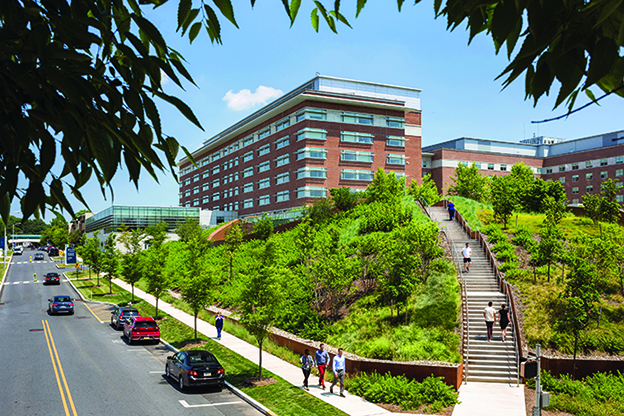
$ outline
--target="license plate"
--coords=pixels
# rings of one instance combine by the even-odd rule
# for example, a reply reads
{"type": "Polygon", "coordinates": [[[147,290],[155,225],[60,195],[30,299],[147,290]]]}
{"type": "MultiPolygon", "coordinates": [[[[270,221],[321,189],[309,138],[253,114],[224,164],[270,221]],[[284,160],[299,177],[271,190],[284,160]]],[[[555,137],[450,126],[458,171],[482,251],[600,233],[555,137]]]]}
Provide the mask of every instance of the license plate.
{"type": "Polygon", "coordinates": [[[67,306],[63,305],[61,305],[60,308],[67,308],[67,306]]]}
{"type": "Polygon", "coordinates": [[[205,375],[203,376],[207,377],[211,376],[211,373],[208,372],[203,374],[205,375]]]}

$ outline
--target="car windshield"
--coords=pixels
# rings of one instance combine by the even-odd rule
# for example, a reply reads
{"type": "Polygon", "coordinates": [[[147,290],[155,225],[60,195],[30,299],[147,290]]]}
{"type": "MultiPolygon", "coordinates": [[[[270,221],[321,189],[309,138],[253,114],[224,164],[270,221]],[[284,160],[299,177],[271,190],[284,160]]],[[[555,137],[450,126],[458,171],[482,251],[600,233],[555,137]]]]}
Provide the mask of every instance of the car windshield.
{"type": "Polygon", "coordinates": [[[134,326],[140,328],[150,328],[157,327],[157,325],[155,322],[151,321],[138,321],[136,322],[135,322],[134,326]]]}
{"type": "Polygon", "coordinates": [[[126,316],[139,316],[139,315],[138,311],[125,311],[121,313],[123,314],[121,315],[126,316]]]}
{"type": "Polygon", "coordinates": [[[55,296],[55,301],[58,302],[69,302],[72,300],[67,296],[57,296],[56,298],[55,296]]]}
{"type": "Polygon", "coordinates": [[[56,273],[51,273],[47,275],[47,277],[54,278],[58,277],[59,275],[56,273]]]}
{"type": "Polygon", "coordinates": [[[213,355],[209,354],[196,354],[192,355],[189,355],[188,360],[190,365],[202,365],[213,364],[217,363],[216,359],[213,355]]]}

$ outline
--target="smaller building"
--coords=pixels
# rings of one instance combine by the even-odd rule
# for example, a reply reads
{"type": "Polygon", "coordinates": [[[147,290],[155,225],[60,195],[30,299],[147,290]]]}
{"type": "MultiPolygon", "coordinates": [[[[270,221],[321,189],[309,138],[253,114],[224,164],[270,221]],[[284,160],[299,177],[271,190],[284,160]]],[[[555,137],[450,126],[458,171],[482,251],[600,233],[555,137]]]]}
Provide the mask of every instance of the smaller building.
{"type": "Polygon", "coordinates": [[[76,219],[69,222],[68,225],[68,230],[70,234],[75,231],[80,231],[81,233],[85,233],[86,231],[86,219],[92,217],[94,214],[90,212],[81,215],[76,219]]]}

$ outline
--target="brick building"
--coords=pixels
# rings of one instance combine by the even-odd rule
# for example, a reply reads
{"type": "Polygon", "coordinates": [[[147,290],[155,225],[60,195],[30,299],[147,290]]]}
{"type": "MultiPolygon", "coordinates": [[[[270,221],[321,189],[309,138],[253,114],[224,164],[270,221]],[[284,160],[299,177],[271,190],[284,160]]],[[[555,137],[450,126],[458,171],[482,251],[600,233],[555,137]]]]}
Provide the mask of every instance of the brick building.
{"type": "MultiPolygon", "coordinates": [[[[510,171],[513,164],[521,162],[532,168],[535,175],[547,180],[560,181],[564,186],[570,204],[576,205],[582,202],[582,198],[586,193],[600,193],[600,183],[611,177],[621,186],[624,179],[624,130],[600,135],[572,140],[544,137],[537,137],[524,140],[519,143],[471,138],[461,138],[425,147],[422,153],[423,175],[430,174],[439,189],[445,192],[449,185],[453,183],[450,177],[454,175],[455,168],[460,164],[470,165],[475,162],[484,176],[505,175],[510,171]]],[[[621,192],[616,198],[621,204],[624,200],[624,196],[621,192]]]]}
{"type": "Polygon", "coordinates": [[[179,202],[181,206],[220,211],[232,211],[243,217],[264,212],[284,212],[307,203],[314,198],[327,196],[328,189],[345,186],[355,189],[364,189],[372,180],[375,171],[379,168],[415,179],[422,177],[421,162],[421,117],[419,89],[343,79],[319,75],[208,140],[192,154],[200,169],[195,168],[187,157],[179,160],[180,178],[179,202]]]}

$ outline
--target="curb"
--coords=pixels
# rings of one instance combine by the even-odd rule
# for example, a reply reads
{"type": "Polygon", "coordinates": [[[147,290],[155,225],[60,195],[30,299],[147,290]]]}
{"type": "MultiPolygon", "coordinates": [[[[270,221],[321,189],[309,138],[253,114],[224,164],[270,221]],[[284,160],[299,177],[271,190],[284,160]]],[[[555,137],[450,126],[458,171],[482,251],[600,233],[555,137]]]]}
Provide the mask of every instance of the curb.
{"type": "Polygon", "coordinates": [[[4,283],[10,267],[11,266],[11,262],[13,255],[12,253],[11,255],[8,259],[7,268],[6,266],[5,272],[0,283],[0,296],[1,298],[3,287],[4,287],[4,283]]]}
{"type": "MultiPolygon", "coordinates": [[[[229,383],[230,382],[225,381],[226,387],[234,394],[246,402],[264,415],[271,416],[277,416],[276,414],[240,390],[229,383]]],[[[161,338],[160,341],[166,348],[174,352],[179,352],[179,350],[161,338]]]]}
{"type": "Polygon", "coordinates": [[[97,303],[106,304],[112,306],[116,306],[118,305],[110,302],[95,301],[89,300],[89,301],[84,298],[81,293],[74,285],[71,279],[66,276],[64,272],[62,274],[64,278],[65,278],[72,288],[78,295],[83,302],[97,303]]]}

